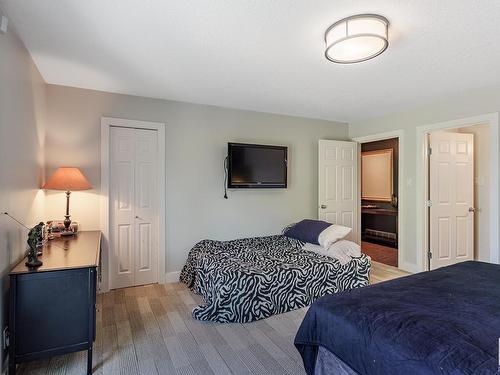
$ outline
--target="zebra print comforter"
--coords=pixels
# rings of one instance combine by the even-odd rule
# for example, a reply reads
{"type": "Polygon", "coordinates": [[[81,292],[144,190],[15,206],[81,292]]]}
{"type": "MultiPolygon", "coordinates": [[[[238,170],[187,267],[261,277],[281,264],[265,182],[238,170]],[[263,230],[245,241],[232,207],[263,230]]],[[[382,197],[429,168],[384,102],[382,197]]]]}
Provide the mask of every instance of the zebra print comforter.
{"type": "Polygon", "coordinates": [[[202,296],[205,303],[194,308],[192,314],[193,318],[204,321],[225,322],[250,322],[310,305],[315,300],[321,296],[367,285],[369,284],[370,257],[363,255],[342,266],[338,260],[302,249],[302,242],[280,235],[242,239],[224,242],[209,240],[200,241],[189,253],[187,262],[180,275],[180,281],[185,283],[194,292],[202,296]]]}

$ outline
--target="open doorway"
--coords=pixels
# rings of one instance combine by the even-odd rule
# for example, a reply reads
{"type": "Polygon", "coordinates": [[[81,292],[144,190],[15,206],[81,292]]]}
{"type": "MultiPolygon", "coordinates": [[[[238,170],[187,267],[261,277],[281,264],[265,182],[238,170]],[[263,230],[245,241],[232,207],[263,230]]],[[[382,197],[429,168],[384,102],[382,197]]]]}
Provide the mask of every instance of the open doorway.
{"type": "Polygon", "coordinates": [[[490,127],[487,123],[442,130],[431,131],[427,133],[428,154],[426,173],[428,183],[427,194],[427,220],[428,270],[468,260],[477,260],[490,261],[490,246],[489,242],[490,234],[490,186],[489,182],[490,168],[490,127]]]}
{"type": "Polygon", "coordinates": [[[362,251],[371,257],[374,261],[395,267],[399,266],[398,258],[399,238],[398,233],[399,211],[398,207],[399,187],[399,138],[390,138],[368,142],[361,142],[361,243],[362,251]]]}

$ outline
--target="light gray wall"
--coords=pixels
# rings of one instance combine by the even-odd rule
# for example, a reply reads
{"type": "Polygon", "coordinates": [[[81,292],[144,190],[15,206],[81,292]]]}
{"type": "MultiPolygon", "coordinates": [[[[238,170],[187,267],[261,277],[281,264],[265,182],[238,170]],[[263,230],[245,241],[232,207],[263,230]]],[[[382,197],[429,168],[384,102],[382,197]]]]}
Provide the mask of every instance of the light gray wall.
{"type": "Polygon", "coordinates": [[[417,262],[416,215],[416,163],[417,159],[416,132],[416,126],[426,125],[500,111],[500,87],[490,87],[456,95],[437,101],[433,104],[424,107],[392,114],[373,119],[361,121],[349,124],[349,134],[352,138],[386,132],[399,129],[404,130],[405,142],[403,171],[404,171],[403,183],[405,200],[405,231],[406,235],[405,252],[403,256],[403,261],[416,268],[417,262]]]}
{"type": "MultiPolygon", "coordinates": [[[[8,212],[31,227],[44,217],[43,192],[40,188],[43,176],[43,152],[45,133],[45,84],[33,63],[29,54],[15,32],[12,24],[10,24],[8,34],[0,34],[0,212],[8,212]]],[[[8,273],[11,267],[23,257],[26,247],[27,231],[4,215],[0,215],[0,267],[2,295],[0,301],[0,322],[2,330],[7,321],[8,273]]],[[[6,354],[2,352],[2,364],[6,354]]]]}
{"type": "MultiPolygon", "coordinates": [[[[95,188],[91,192],[72,193],[72,217],[81,223],[83,229],[99,229],[100,149],[100,118],[105,116],[166,123],[166,173],[167,177],[166,222],[166,271],[171,272],[181,270],[189,250],[196,242],[206,238],[224,239],[280,233],[284,226],[301,219],[317,217],[317,147],[319,139],[347,139],[348,129],[346,124],[192,104],[107,93],[52,85],[47,86],[48,120],[46,159],[48,174],[61,164],[79,166],[95,188]],[[230,191],[228,200],[223,199],[223,163],[228,141],[289,145],[290,160],[289,189],[265,189],[230,191]]],[[[46,200],[47,216],[61,218],[64,208],[64,196],[60,193],[49,193],[46,200]]]]}

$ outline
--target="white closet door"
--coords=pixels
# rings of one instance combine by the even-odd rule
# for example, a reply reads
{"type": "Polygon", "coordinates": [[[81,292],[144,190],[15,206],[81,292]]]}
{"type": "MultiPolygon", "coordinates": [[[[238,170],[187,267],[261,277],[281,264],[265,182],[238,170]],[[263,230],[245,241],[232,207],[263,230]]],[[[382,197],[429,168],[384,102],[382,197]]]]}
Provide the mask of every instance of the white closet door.
{"type": "Polygon", "coordinates": [[[357,143],[353,142],[326,140],[319,140],[319,219],[332,223],[346,226],[353,229],[347,238],[353,241],[357,241],[358,235],[358,230],[357,209],[358,205],[357,182],[358,174],[357,170],[358,160],[357,143]]]}
{"type": "Polygon", "coordinates": [[[156,172],[157,142],[157,132],[150,130],[141,130],[128,128],[112,127],[110,131],[110,248],[110,288],[114,289],[157,282],[158,276],[158,219],[157,204],[158,184],[156,172]]]}
{"type": "Polygon", "coordinates": [[[432,203],[430,210],[430,241],[432,256],[430,263],[432,269],[463,261],[474,259],[474,208],[474,180],[473,167],[474,163],[473,144],[473,134],[442,132],[435,132],[430,134],[430,145],[432,152],[430,158],[430,199],[432,203]]]}
{"type": "Polygon", "coordinates": [[[135,254],[135,285],[139,285],[153,283],[157,282],[158,276],[158,218],[157,211],[158,203],[157,199],[158,195],[157,166],[156,162],[157,154],[157,132],[149,130],[136,130],[135,174],[135,239],[134,243],[136,251],[135,254]]]}
{"type": "Polygon", "coordinates": [[[119,288],[134,285],[134,198],[135,138],[133,129],[117,128],[112,127],[110,133],[110,213],[111,235],[110,274],[111,288],[119,288]]]}

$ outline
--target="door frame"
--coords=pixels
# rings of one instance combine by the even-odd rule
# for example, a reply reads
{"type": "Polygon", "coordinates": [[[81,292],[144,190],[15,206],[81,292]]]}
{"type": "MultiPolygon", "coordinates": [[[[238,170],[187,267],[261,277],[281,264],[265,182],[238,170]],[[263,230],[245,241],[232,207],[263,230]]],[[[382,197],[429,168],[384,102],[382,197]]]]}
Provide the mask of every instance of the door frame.
{"type": "Polygon", "coordinates": [[[490,113],[481,115],[420,126],[416,127],[416,148],[417,152],[416,175],[416,184],[417,224],[416,228],[417,240],[417,267],[419,271],[424,271],[428,270],[429,264],[427,254],[428,250],[427,247],[429,234],[428,231],[428,216],[426,213],[427,187],[429,176],[428,138],[426,135],[430,132],[441,130],[447,130],[478,125],[489,125],[490,133],[490,208],[490,226],[489,230],[490,248],[490,263],[500,263],[500,238],[498,229],[500,221],[499,188],[499,168],[500,164],[499,143],[499,117],[498,113],[490,113]]]}
{"type": "Polygon", "coordinates": [[[109,196],[110,192],[109,177],[110,128],[113,126],[118,127],[152,130],[158,131],[158,160],[157,171],[159,178],[158,200],[159,204],[158,215],[158,279],[158,283],[165,283],[165,265],[166,252],[165,230],[166,202],[166,190],[165,127],[164,123],[123,119],[110,117],[101,117],[101,193],[100,216],[100,224],[102,235],[101,245],[103,254],[102,259],[102,265],[103,275],[100,287],[101,291],[109,291],[110,284],[109,259],[109,219],[110,205],[109,196]]]}
{"type": "MultiPolygon", "coordinates": [[[[403,184],[405,180],[404,161],[405,139],[404,130],[398,128],[398,130],[380,133],[354,138],[352,140],[358,143],[358,198],[358,227],[361,228],[361,171],[361,144],[366,143],[396,138],[398,139],[398,268],[405,271],[411,272],[415,271],[413,266],[404,261],[403,253],[405,255],[406,245],[406,235],[405,231],[406,217],[405,211],[406,201],[406,196],[403,184]]],[[[361,231],[360,229],[357,241],[361,244],[361,231]]]]}

